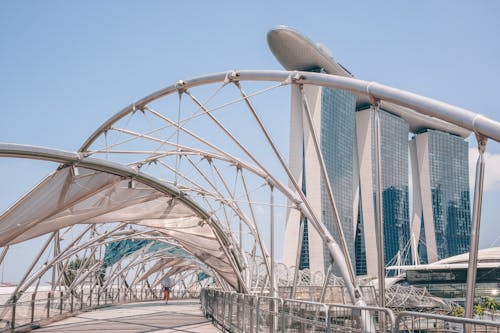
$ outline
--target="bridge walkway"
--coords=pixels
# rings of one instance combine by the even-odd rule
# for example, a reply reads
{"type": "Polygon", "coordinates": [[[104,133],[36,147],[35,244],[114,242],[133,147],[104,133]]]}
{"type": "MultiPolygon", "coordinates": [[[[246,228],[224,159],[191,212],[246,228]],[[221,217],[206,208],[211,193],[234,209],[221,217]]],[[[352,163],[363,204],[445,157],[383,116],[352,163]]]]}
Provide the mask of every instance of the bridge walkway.
{"type": "Polygon", "coordinates": [[[172,300],[167,304],[161,301],[134,303],[127,304],[102,308],[95,311],[81,313],[76,316],[67,318],[50,324],[33,331],[35,333],[46,333],[65,332],[72,333],[89,332],[97,331],[103,333],[116,333],[120,332],[135,333],[156,333],[187,332],[191,333],[204,332],[221,332],[205,318],[200,308],[199,300],[194,299],[192,300],[172,300]]]}

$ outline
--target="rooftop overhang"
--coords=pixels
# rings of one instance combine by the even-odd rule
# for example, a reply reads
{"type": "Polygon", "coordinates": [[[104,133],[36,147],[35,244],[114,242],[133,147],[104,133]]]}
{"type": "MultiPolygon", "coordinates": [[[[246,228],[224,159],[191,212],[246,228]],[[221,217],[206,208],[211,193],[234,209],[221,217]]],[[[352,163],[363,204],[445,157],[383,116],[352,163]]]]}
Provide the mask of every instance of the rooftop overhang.
{"type": "MultiPolygon", "coordinates": [[[[393,266],[387,267],[387,270],[419,271],[451,270],[468,269],[468,263],[469,253],[462,254],[446,258],[430,264],[393,266]]],[[[478,268],[487,269],[500,269],[500,247],[496,247],[492,248],[488,248],[479,250],[478,255],[478,268]]]]}

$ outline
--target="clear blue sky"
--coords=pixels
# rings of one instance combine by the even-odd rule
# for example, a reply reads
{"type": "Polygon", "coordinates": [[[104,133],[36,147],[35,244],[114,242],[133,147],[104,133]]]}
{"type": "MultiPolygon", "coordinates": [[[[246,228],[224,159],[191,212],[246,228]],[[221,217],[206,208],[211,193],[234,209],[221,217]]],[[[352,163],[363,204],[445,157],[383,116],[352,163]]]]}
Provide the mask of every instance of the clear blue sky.
{"type": "MultiPolygon", "coordinates": [[[[282,69],[267,47],[266,32],[277,25],[287,25],[330,48],[336,59],[361,79],[372,80],[442,100],[500,120],[499,106],[493,99],[499,92],[500,65],[497,58],[500,53],[500,2],[493,1],[236,1],[13,1],[0,1],[0,98],[1,104],[0,141],[33,144],[73,151],[105,120],[124,106],[149,93],[178,80],[231,69],[282,69]]],[[[0,208],[3,209],[54,168],[53,164],[0,158],[0,172],[5,175],[0,188],[0,208]]],[[[485,196],[481,246],[488,246],[500,235],[495,204],[500,198],[500,179],[489,178],[491,185],[485,196]]],[[[500,153],[500,145],[492,142],[489,146],[489,152],[500,153]]]]}

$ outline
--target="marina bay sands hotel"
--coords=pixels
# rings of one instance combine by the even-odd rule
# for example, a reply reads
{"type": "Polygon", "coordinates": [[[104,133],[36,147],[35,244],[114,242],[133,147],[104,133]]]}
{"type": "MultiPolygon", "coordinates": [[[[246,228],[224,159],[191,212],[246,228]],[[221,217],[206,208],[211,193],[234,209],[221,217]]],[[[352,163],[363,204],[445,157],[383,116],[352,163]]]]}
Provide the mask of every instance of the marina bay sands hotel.
{"type": "MultiPolygon", "coordinates": [[[[468,252],[471,227],[468,163],[468,143],[463,139],[471,133],[466,130],[436,119],[420,115],[409,109],[383,102],[380,107],[381,172],[385,265],[400,254],[402,264],[431,263],[447,257],[468,252]]],[[[304,86],[305,94],[321,144],[321,149],[337,206],[350,257],[357,275],[377,276],[377,258],[375,228],[375,187],[374,120],[371,102],[365,97],[357,96],[348,92],[327,88],[304,86]]],[[[325,186],[315,154],[310,132],[303,119],[302,97],[296,87],[292,90],[291,112],[290,143],[290,168],[301,182],[303,190],[318,212],[322,212],[321,218],[334,237],[339,239],[333,223],[333,216],[325,186]]],[[[335,61],[327,49],[314,43],[294,30],[281,27],[268,32],[268,42],[271,50],[281,64],[288,70],[296,70],[322,72],[341,76],[352,77],[351,73],[335,61]]],[[[287,217],[286,238],[283,262],[293,267],[297,259],[298,231],[301,224],[305,224],[300,257],[300,268],[324,272],[329,265],[329,257],[317,232],[307,225],[307,221],[290,209],[287,217]]]]}

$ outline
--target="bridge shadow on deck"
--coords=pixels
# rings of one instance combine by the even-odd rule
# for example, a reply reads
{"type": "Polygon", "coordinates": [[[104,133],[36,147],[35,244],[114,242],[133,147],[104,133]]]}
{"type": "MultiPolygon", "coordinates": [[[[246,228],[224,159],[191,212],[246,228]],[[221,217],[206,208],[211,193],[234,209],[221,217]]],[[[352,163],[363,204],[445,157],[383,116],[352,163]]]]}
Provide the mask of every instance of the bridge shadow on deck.
{"type": "Polygon", "coordinates": [[[191,333],[200,332],[220,332],[203,316],[198,300],[182,300],[178,301],[170,301],[168,305],[163,302],[152,302],[134,303],[104,308],[90,312],[82,313],[74,317],[68,318],[33,331],[46,333],[65,332],[73,333],[98,331],[105,333],[123,332],[132,333],[146,333],[153,332],[157,333],[178,332],[187,332],[191,333]]]}

